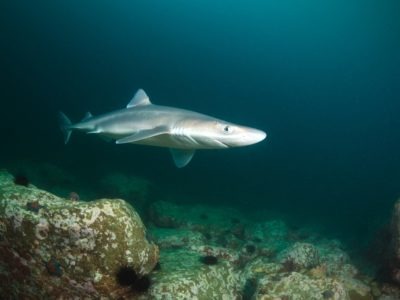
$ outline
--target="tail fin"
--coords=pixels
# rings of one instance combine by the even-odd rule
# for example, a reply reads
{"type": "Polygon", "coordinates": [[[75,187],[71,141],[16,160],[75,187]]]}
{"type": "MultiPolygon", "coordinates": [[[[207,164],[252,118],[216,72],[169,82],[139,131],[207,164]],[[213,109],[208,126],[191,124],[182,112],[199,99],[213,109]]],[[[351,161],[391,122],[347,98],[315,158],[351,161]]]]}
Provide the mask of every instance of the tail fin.
{"type": "Polygon", "coordinates": [[[67,144],[70,138],[71,134],[72,131],[70,127],[72,124],[70,120],[64,113],[60,112],[59,113],[59,122],[62,133],[63,131],[65,144],[67,144]]]}

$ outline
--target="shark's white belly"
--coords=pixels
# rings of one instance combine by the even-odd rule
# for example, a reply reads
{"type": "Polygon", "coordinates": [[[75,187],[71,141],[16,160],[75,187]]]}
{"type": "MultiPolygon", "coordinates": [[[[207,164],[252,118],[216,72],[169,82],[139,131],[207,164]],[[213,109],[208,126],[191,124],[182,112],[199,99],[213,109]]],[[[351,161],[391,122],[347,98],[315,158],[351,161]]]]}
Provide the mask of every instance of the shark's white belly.
{"type": "Polygon", "coordinates": [[[168,134],[164,134],[146,139],[140,140],[131,144],[146,145],[151,146],[164,147],[178,149],[190,150],[201,149],[211,149],[226,148],[226,146],[212,145],[203,143],[188,136],[168,134]]]}

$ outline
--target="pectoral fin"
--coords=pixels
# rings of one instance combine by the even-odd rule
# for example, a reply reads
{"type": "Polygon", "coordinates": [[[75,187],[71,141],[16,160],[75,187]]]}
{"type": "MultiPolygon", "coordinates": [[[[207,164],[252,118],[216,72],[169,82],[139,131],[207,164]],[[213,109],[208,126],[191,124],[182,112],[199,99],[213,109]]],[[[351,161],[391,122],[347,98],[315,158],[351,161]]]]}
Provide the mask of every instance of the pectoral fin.
{"type": "Polygon", "coordinates": [[[99,135],[99,137],[103,140],[107,142],[111,142],[114,140],[112,138],[105,136],[99,135]]]}
{"type": "Polygon", "coordinates": [[[163,134],[165,134],[169,133],[169,129],[163,126],[159,126],[161,127],[156,127],[151,129],[143,130],[137,132],[131,135],[117,140],[116,143],[117,144],[133,143],[142,140],[146,139],[163,134]]]}
{"type": "Polygon", "coordinates": [[[180,168],[184,167],[190,162],[193,157],[195,153],[195,150],[190,150],[172,149],[171,147],[170,151],[174,161],[176,167],[180,168]]]}
{"type": "Polygon", "coordinates": [[[82,122],[84,122],[94,117],[93,116],[90,112],[87,112],[84,117],[81,121],[82,122]]]}

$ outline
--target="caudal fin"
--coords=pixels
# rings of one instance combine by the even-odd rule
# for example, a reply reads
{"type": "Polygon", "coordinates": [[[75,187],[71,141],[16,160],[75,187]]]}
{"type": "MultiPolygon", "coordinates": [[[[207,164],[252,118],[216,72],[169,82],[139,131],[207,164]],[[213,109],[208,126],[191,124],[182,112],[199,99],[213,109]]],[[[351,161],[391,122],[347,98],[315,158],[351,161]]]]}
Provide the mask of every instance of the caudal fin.
{"type": "Polygon", "coordinates": [[[72,124],[70,120],[63,112],[59,112],[59,122],[62,133],[63,131],[65,144],[67,144],[70,138],[71,134],[72,131],[70,127],[72,124]]]}

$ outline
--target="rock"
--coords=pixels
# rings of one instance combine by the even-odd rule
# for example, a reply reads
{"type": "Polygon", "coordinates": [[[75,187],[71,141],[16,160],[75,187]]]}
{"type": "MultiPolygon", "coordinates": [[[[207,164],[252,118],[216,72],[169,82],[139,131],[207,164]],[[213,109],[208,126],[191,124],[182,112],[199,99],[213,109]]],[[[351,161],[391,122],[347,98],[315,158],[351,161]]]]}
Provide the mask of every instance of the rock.
{"type": "Polygon", "coordinates": [[[335,276],[345,276],[352,277],[356,275],[358,271],[354,266],[350,265],[350,260],[349,256],[342,248],[342,246],[339,241],[335,240],[322,240],[315,246],[318,250],[320,258],[320,263],[325,265],[328,273],[335,276]]]}
{"type": "Polygon", "coordinates": [[[354,299],[371,300],[375,299],[372,294],[372,289],[367,285],[361,281],[353,278],[348,278],[342,277],[337,280],[341,280],[340,281],[348,292],[350,299],[354,299]]]}
{"type": "Polygon", "coordinates": [[[161,266],[160,271],[156,271],[153,276],[154,282],[149,292],[151,299],[240,299],[240,295],[242,287],[240,280],[240,273],[236,271],[230,262],[222,259],[220,259],[216,265],[205,265],[201,263],[199,254],[195,252],[181,249],[172,249],[161,252],[160,262],[161,266]]]}
{"type": "Polygon", "coordinates": [[[265,276],[259,280],[254,299],[272,300],[277,299],[304,300],[322,300],[326,299],[345,300],[350,299],[342,283],[330,278],[313,279],[297,272],[293,272],[288,276],[280,278],[265,276]]]}
{"type": "Polygon", "coordinates": [[[149,213],[150,221],[154,223],[154,225],[163,228],[177,228],[181,226],[181,221],[180,219],[181,215],[180,215],[182,211],[180,210],[179,206],[173,204],[165,201],[158,201],[153,203],[149,209],[149,213]]]}
{"type": "Polygon", "coordinates": [[[400,299],[400,289],[397,287],[393,285],[385,284],[383,284],[381,288],[379,297],[376,298],[379,300],[396,300],[400,299]]]}
{"type": "Polygon", "coordinates": [[[252,241],[258,244],[262,247],[267,248],[274,252],[279,252],[288,247],[289,243],[288,238],[289,230],[286,224],[281,220],[268,220],[270,221],[261,222],[250,225],[246,230],[246,235],[248,240],[252,241]]]}
{"type": "Polygon", "coordinates": [[[291,262],[295,270],[304,268],[307,269],[317,266],[320,262],[320,258],[319,253],[316,247],[311,244],[307,243],[297,242],[292,246],[287,249],[280,254],[280,259],[282,263],[291,262]]]}
{"type": "Polygon", "coordinates": [[[304,273],[304,269],[299,271],[295,270],[288,272],[282,269],[282,265],[267,258],[257,258],[246,265],[244,271],[241,275],[241,280],[248,280],[253,278],[255,290],[251,299],[263,299],[267,300],[278,299],[296,299],[300,300],[305,299],[336,299],[340,300],[353,299],[357,299],[372,300],[372,290],[367,284],[368,280],[364,281],[343,275],[349,273],[343,272],[340,273],[341,276],[329,276],[326,265],[320,265],[304,273]]]}
{"type": "Polygon", "coordinates": [[[191,250],[197,253],[201,256],[211,256],[216,257],[225,261],[229,261],[231,264],[239,267],[242,263],[241,262],[241,258],[240,254],[230,249],[222,247],[212,246],[210,245],[198,246],[195,245],[191,247],[191,250]]]}
{"type": "Polygon", "coordinates": [[[132,207],[122,200],[116,199],[103,199],[91,202],[82,202],[66,200],[32,186],[25,187],[15,185],[12,180],[12,176],[3,171],[0,175],[0,265],[0,295],[11,295],[15,298],[82,298],[121,297],[130,292],[129,289],[119,286],[115,277],[120,267],[131,266],[139,276],[150,273],[159,260],[158,247],[146,240],[146,230],[139,216],[132,207]],[[27,210],[27,203],[38,202],[39,210],[27,210]]]}
{"type": "Polygon", "coordinates": [[[267,258],[257,258],[251,262],[247,264],[243,272],[243,278],[260,278],[264,276],[268,276],[272,277],[278,275],[276,274],[280,274],[281,269],[281,265],[277,263],[272,262],[267,258]]]}
{"type": "Polygon", "coordinates": [[[170,248],[178,248],[183,247],[190,248],[196,246],[201,246],[205,244],[205,239],[201,233],[190,230],[184,229],[178,229],[156,228],[151,228],[151,237],[154,241],[161,249],[170,248]]]}
{"type": "Polygon", "coordinates": [[[391,279],[396,283],[400,285],[400,198],[395,204],[392,214],[391,231],[391,252],[390,254],[391,258],[386,264],[385,268],[388,268],[387,273],[391,274],[391,279]]]}

